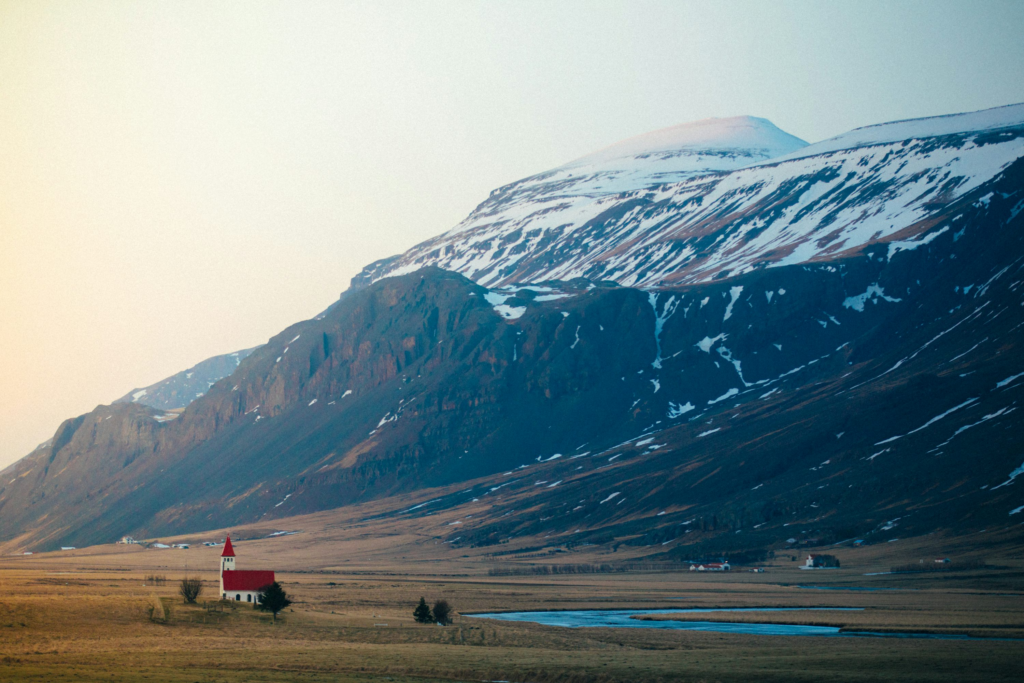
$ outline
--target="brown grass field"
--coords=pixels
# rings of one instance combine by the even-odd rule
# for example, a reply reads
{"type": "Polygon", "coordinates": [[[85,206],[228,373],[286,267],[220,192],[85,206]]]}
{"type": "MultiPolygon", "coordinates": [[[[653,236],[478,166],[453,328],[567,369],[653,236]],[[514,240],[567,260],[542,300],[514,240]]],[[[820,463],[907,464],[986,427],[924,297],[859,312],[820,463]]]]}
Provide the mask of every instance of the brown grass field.
{"type": "MultiPolygon", "coordinates": [[[[239,604],[221,604],[220,612],[182,604],[175,584],[185,574],[203,576],[207,589],[201,601],[215,602],[219,548],[196,546],[186,550],[109,545],[71,551],[0,558],[0,681],[507,681],[516,683],[558,681],[1021,681],[1024,640],[1024,559],[1011,538],[927,538],[853,549],[828,550],[840,556],[843,569],[801,572],[789,557],[769,563],[765,573],[695,574],[680,566],[676,570],[540,576],[488,576],[488,569],[499,563],[491,548],[451,550],[430,530],[445,520],[432,517],[404,522],[357,523],[337,512],[287,520],[301,534],[237,542],[239,569],[273,569],[295,602],[274,624],[269,615],[239,604]],[[859,630],[969,634],[987,639],[970,641],[909,639],[759,636],[642,629],[571,629],[477,619],[465,614],[486,611],[614,608],[769,607],[863,607],[857,612],[717,613],[663,617],[678,619],[824,624],[859,630]],[[955,572],[864,576],[942,553],[975,560],[984,552],[987,567],[955,572]],[[420,597],[448,599],[461,615],[447,628],[414,624],[410,614],[420,597]],[[885,588],[876,592],[800,588],[807,585],[885,588]],[[146,576],[166,575],[167,583],[155,586],[146,576]]],[[[609,562],[609,557],[588,554],[584,547],[556,559],[568,563],[609,562]]],[[[243,528],[231,532],[240,538],[266,536],[267,529],[243,528]]],[[[223,531],[188,537],[192,542],[223,537],[223,531]]],[[[501,555],[501,564],[531,562],[511,554],[501,555]]],[[[632,559],[619,552],[614,561],[632,559]]]]}

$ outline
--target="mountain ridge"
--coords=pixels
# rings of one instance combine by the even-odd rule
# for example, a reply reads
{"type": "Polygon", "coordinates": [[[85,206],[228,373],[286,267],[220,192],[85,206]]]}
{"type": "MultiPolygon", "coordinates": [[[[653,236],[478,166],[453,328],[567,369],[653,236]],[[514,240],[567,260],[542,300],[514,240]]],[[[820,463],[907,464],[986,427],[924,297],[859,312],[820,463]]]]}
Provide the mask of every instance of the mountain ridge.
{"type": "Polygon", "coordinates": [[[1024,103],[1016,103],[977,111],[901,120],[864,126],[819,142],[808,145],[800,150],[779,157],[775,161],[783,161],[855,147],[900,142],[908,140],[960,134],[968,132],[987,132],[1024,126],[1024,103]]]}
{"type": "MultiPolygon", "coordinates": [[[[842,540],[847,532],[883,540],[896,533],[928,533],[940,526],[964,531],[1012,521],[1024,504],[1012,486],[1021,470],[1023,368],[1015,361],[1023,332],[1024,129],[1012,127],[838,153],[685,179],[653,198],[631,193],[606,199],[618,214],[577,226],[608,238],[609,254],[624,263],[649,247],[617,228],[630,212],[643,213],[651,235],[662,239],[675,220],[704,210],[700,259],[684,277],[657,278],[658,258],[648,258],[615,283],[606,269],[578,275],[573,249],[534,249],[530,257],[560,260],[496,277],[475,267],[444,269],[429,261],[408,272],[379,267],[315,319],[294,324],[257,349],[172,420],[138,402],[106,406],[63,423],[51,442],[4,471],[0,486],[0,542],[9,549],[103,542],[127,533],[141,537],[274,519],[468,481],[482,482],[435,503],[453,510],[485,502],[489,511],[437,537],[450,544],[499,544],[511,534],[553,544],[638,545],[673,557],[690,547],[759,553],[801,531],[842,540]],[[742,260],[749,245],[771,256],[770,267],[742,260]],[[811,239],[763,249],[809,225],[811,239]],[[706,266],[714,255],[741,267],[706,266]]],[[[516,183],[483,204],[502,212],[516,183]]],[[[522,219],[546,221],[545,210],[522,219]]]]}

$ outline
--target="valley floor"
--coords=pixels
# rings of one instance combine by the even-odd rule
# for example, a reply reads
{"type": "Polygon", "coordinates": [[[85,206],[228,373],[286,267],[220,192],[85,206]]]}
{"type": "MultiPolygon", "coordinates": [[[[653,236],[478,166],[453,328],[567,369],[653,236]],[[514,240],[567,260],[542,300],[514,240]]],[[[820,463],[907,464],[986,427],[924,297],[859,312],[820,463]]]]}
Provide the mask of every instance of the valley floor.
{"type": "MultiPolygon", "coordinates": [[[[534,682],[557,681],[1019,681],[1024,635],[1024,562],[1002,559],[989,568],[952,573],[865,576],[868,566],[824,571],[799,571],[791,560],[767,566],[766,573],[695,574],[685,571],[500,578],[456,563],[432,565],[412,561],[355,570],[288,571],[285,555],[278,577],[295,602],[277,621],[244,605],[227,603],[217,611],[182,604],[175,594],[184,559],[204,567],[215,557],[212,547],[194,551],[127,551],[108,546],[73,555],[52,554],[0,560],[0,681],[416,681],[437,680],[534,682]],[[859,612],[711,613],[692,618],[728,621],[746,620],[838,625],[853,629],[969,634],[990,639],[965,641],[912,639],[759,636],[639,629],[571,629],[479,619],[465,615],[483,611],[626,608],[763,607],[865,607],[859,612]],[[419,597],[448,599],[461,615],[447,628],[415,624],[410,616],[419,597]],[[839,587],[883,590],[828,590],[839,587]]],[[[203,570],[208,599],[216,594],[216,573],[203,570]]]]}

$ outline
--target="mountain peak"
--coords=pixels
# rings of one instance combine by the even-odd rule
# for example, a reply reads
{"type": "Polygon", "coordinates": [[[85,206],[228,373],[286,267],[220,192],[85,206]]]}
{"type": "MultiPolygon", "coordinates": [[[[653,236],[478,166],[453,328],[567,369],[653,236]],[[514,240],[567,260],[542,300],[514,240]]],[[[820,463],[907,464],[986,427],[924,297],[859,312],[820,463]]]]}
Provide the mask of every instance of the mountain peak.
{"type": "Polygon", "coordinates": [[[737,116],[720,118],[709,118],[660,129],[626,139],[569,163],[565,167],[600,165],[617,159],[643,157],[655,155],[743,152],[753,154],[765,159],[788,154],[807,146],[806,142],[781,130],[767,119],[750,116],[737,116]]]}

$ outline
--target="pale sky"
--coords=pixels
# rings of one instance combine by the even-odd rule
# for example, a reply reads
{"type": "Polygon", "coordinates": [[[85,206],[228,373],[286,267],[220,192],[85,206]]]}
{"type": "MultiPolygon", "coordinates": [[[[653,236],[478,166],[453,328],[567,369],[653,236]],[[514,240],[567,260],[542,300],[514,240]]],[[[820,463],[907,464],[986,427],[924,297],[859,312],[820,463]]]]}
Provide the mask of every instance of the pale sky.
{"type": "Polygon", "coordinates": [[[632,135],[701,118],[748,114],[768,118],[785,131],[814,142],[859,126],[892,120],[973,110],[1024,101],[1024,2],[567,2],[57,2],[0,0],[0,468],[51,436],[60,422],[217,354],[261,344],[289,324],[316,314],[332,302],[366,263],[404,250],[455,225],[496,186],[551,168],[632,135]]]}

